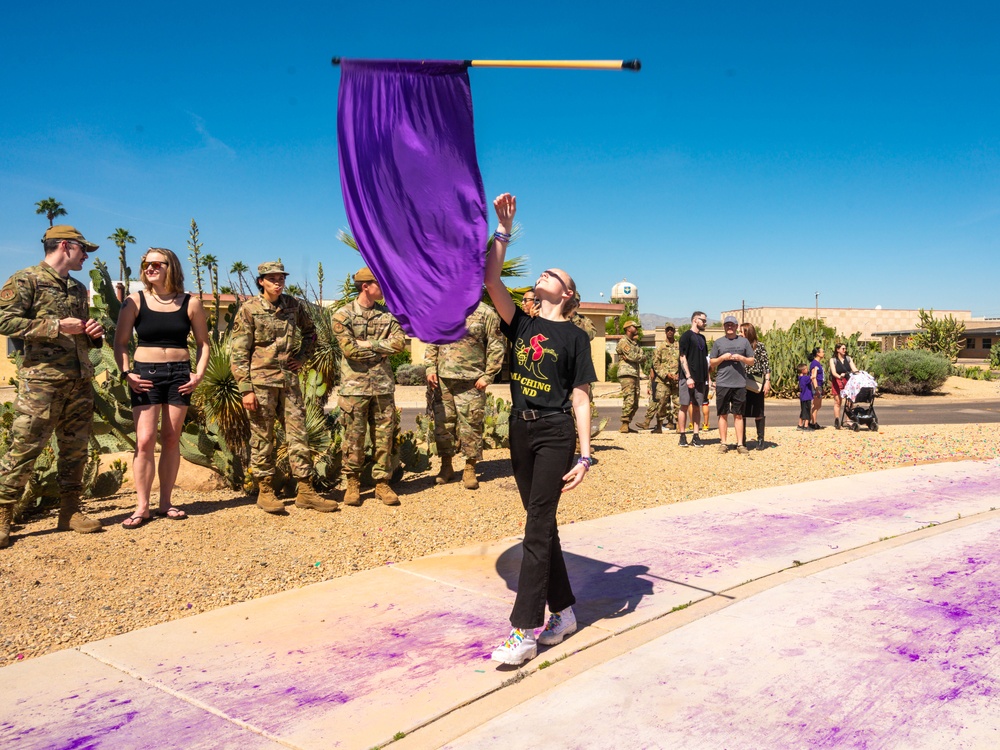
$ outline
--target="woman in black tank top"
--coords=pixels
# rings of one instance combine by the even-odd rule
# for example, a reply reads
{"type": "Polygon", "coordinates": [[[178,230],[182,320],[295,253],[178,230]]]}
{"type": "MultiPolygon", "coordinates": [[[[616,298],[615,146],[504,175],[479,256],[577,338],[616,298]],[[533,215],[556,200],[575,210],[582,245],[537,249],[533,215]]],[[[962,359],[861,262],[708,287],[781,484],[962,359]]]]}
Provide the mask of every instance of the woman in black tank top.
{"type": "Polygon", "coordinates": [[[130,390],[137,442],[133,465],[137,498],[136,512],[122,524],[125,529],[137,529],[150,519],[150,493],[153,480],[157,473],[155,455],[158,433],[161,449],[159,465],[160,489],[159,507],[155,515],[175,520],[184,520],[188,514],[172,505],[171,498],[180,461],[179,441],[191,395],[203,378],[207,368],[210,348],[205,311],[201,300],[183,292],[183,273],[178,258],[171,250],[151,247],[141,261],[141,281],[146,290],[129,295],[122,307],[118,318],[114,346],[116,361],[130,390]],[[191,371],[188,336],[192,331],[197,344],[197,364],[195,373],[191,371]],[[134,330],[139,342],[129,363],[129,344],[134,330]]]}

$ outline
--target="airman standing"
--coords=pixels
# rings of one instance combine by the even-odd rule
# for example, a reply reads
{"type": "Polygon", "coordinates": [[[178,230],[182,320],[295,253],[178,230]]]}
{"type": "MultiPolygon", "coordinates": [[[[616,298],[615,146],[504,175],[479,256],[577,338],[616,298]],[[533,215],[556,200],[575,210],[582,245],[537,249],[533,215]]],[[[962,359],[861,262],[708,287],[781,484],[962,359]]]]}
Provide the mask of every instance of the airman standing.
{"type": "Polygon", "coordinates": [[[358,298],[336,311],[332,320],[332,328],[342,353],[338,403],[344,423],[343,446],[343,465],[348,477],[344,503],[353,506],[361,505],[360,492],[360,477],[364,463],[366,437],[370,422],[375,455],[372,476],[376,483],[375,496],[387,505],[399,505],[399,499],[389,484],[397,421],[394,397],[395,380],[389,358],[405,348],[405,336],[398,322],[382,303],[383,294],[378,281],[366,266],[353,275],[358,298]]]}
{"type": "Polygon", "coordinates": [[[618,372],[618,380],[621,386],[623,401],[620,433],[628,433],[631,420],[638,408],[639,390],[638,383],[641,376],[641,368],[645,357],[645,353],[637,339],[638,327],[636,322],[632,320],[626,320],[623,324],[624,336],[619,340],[616,351],[619,359],[618,372]]]}
{"type": "Polygon", "coordinates": [[[502,365],[504,350],[504,340],[499,331],[499,317],[491,307],[481,302],[466,321],[467,334],[457,342],[441,345],[429,345],[425,353],[424,362],[428,383],[432,389],[435,420],[435,438],[442,465],[435,481],[439,484],[447,483],[453,475],[452,459],[456,451],[456,439],[466,460],[463,476],[463,483],[466,489],[477,489],[479,485],[475,469],[477,463],[482,457],[486,387],[493,382],[502,365]]]}
{"type": "Polygon", "coordinates": [[[285,513],[284,503],[274,494],[273,479],[276,451],[275,420],[280,419],[284,427],[290,467],[297,486],[296,507],[326,512],[337,511],[339,503],[318,496],[311,484],[312,464],[307,439],[305,408],[297,373],[310,357],[316,344],[315,327],[304,305],[294,297],[282,293],[288,276],[281,262],[266,262],[259,265],[256,283],[261,294],[243,303],[237,312],[231,346],[231,369],[242,395],[243,404],[249,413],[251,429],[251,467],[259,487],[257,506],[269,513],[285,513]],[[302,343],[296,345],[296,334],[302,343]]]}
{"type": "Polygon", "coordinates": [[[89,316],[88,288],[68,274],[79,270],[98,245],[89,242],[71,225],[50,226],[42,240],[46,257],[38,265],[16,272],[0,290],[0,333],[24,341],[24,357],[18,372],[18,386],[10,452],[0,460],[0,549],[9,545],[14,503],[21,497],[38,457],[55,431],[58,453],[58,477],[61,490],[57,529],[88,533],[100,530],[100,522],[82,513],[80,505],[94,407],[92,380],[95,372],[88,351],[103,346],[103,327],[89,316]]]}
{"type": "Polygon", "coordinates": [[[658,434],[662,433],[662,425],[665,421],[669,430],[676,429],[676,418],[678,406],[678,373],[679,355],[674,326],[668,324],[665,328],[666,341],[654,353],[650,371],[650,384],[656,387],[655,398],[650,401],[642,427],[646,429],[654,415],[656,420],[656,426],[651,432],[658,434]]]}

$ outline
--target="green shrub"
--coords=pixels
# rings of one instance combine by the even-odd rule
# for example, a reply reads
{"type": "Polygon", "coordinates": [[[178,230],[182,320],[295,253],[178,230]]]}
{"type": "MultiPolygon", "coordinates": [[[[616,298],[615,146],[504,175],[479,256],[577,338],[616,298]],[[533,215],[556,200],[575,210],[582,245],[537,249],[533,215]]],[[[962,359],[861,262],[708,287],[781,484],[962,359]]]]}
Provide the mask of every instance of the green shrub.
{"type": "Polygon", "coordinates": [[[928,394],[942,386],[949,374],[951,365],[946,356],[921,350],[893,350],[876,355],[870,363],[869,370],[878,382],[880,391],[905,395],[918,394],[928,394]]]}
{"type": "Polygon", "coordinates": [[[991,348],[990,353],[989,364],[991,369],[1000,369],[1000,345],[991,348]]]}
{"type": "Polygon", "coordinates": [[[392,355],[389,357],[390,364],[394,373],[403,365],[412,364],[410,351],[404,350],[392,355]]]}
{"type": "Polygon", "coordinates": [[[961,365],[953,365],[950,374],[956,376],[974,380],[993,381],[995,377],[990,369],[984,369],[977,366],[966,367],[961,365]]]}
{"type": "Polygon", "coordinates": [[[426,370],[423,365],[401,364],[396,371],[396,382],[400,385],[426,385],[426,370]]]}
{"type": "Polygon", "coordinates": [[[607,368],[606,377],[607,382],[618,382],[618,370],[619,364],[615,363],[607,368]]]}

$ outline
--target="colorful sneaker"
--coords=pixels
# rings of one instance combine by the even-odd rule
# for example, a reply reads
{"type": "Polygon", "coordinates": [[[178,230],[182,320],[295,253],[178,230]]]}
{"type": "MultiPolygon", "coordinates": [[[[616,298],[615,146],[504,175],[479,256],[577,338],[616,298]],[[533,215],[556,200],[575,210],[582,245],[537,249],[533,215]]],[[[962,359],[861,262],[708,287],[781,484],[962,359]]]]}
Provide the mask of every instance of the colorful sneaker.
{"type": "Polygon", "coordinates": [[[573,633],[577,630],[577,622],[571,606],[560,612],[551,613],[548,621],[544,629],[537,637],[537,642],[543,645],[554,645],[560,643],[564,637],[573,633]]]}
{"type": "Polygon", "coordinates": [[[703,442],[702,442],[698,433],[695,433],[691,440],[691,447],[697,447],[699,448],[704,446],[703,442]]]}
{"type": "Polygon", "coordinates": [[[537,656],[537,644],[534,638],[533,631],[515,628],[511,630],[510,634],[503,644],[494,650],[491,657],[493,661],[513,666],[517,666],[537,656]]]}

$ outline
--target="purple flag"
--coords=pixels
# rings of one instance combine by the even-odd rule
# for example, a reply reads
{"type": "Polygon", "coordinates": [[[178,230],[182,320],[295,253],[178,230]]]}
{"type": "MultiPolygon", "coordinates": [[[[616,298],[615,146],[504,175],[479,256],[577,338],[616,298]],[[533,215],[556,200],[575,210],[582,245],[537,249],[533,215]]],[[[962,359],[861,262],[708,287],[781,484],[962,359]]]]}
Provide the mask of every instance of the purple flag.
{"type": "Polygon", "coordinates": [[[382,286],[387,304],[406,332],[426,342],[440,344],[458,341],[465,333],[464,321],[481,300],[488,226],[485,194],[476,156],[470,83],[464,62],[363,61],[343,59],[340,64],[341,76],[338,104],[338,137],[341,183],[348,220],[362,256],[382,286]]]}

